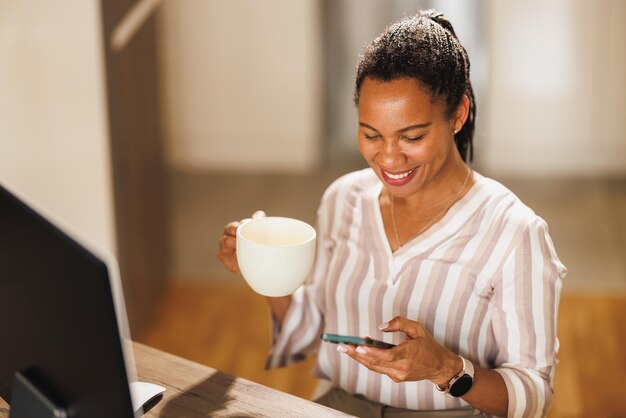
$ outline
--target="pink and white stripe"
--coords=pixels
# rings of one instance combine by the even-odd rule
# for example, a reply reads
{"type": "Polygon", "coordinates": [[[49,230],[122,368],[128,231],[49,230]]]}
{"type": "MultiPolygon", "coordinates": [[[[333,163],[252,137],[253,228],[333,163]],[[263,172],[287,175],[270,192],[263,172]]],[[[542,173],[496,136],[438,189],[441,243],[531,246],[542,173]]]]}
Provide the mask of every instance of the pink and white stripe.
{"type": "Polygon", "coordinates": [[[370,168],[341,177],[325,193],[318,212],[318,245],[315,264],[307,283],[295,293],[293,302],[282,326],[274,324],[273,345],[267,367],[285,366],[311,353],[318,353],[316,375],[329,380],[349,393],[359,393],[374,401],[401,408],[429,410],[457,408],[468,405],[462,400],[442,396],[429,381],[395,383],[387,377],[370,371],[348,357],[337,352],[334,345],[320,342],[321,332],[351,335],[366,335],[397,344],[403,341],[403,334],[382,334],[377,326],[398,315],[421,322],[440,343],[483,367],[493,368],[504,377],[509,395],[509,417],[544,417],[550,403],[558,344],[556,324],[561,284],[567,270],[557,257],[546,223],[501,184],[474,173],[475,184],[469,192],[449,210],[445,217],[396,252],[392,252],[386,236],[378,201],[383,186],[370,168]]]}

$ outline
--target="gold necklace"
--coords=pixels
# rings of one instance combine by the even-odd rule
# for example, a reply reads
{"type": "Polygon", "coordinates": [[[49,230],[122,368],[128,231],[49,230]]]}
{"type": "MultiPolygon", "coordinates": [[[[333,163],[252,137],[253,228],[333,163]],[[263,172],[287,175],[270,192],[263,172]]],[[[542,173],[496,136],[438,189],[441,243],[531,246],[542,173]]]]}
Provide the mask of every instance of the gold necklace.
{"type": "MultiPolygon", "coordinates": [[[[468,172],[466,177],[462,186],[457,193],[453,196],[451,204],[447,206],[441,211],[433,218],[422,228],[415,234],[409,238],[406,242],[410,241],[419,235],[423,232],[429,227],[443,214],[452,207],[461,193],[464,189],[469,179],[472,170],[468,166],[468,172]]],[[[391,195],[390,207],[391,211],[392,224],[394,231],[395,237],[397,244],[397,249],[402,248],[396,223],[394,205],[394,197],[395,196],[391,195]]],[[[445,203],[448,200],[444,200],[445,203]]]]}

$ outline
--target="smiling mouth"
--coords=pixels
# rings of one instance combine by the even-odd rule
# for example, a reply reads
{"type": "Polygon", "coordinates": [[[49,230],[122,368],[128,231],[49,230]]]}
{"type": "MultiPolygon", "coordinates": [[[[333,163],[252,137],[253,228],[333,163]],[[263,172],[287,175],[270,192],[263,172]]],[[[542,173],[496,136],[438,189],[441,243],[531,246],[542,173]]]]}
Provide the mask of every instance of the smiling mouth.
{"type": "Polygon", "coordinates": [[[399,173],[392,173],[382,169],[381,170],[384,174],[386,176],[394,180],[401,180],[407,177],[414,172],[417,168],[417,167],[414,168],[405,172],[399,173]]]}

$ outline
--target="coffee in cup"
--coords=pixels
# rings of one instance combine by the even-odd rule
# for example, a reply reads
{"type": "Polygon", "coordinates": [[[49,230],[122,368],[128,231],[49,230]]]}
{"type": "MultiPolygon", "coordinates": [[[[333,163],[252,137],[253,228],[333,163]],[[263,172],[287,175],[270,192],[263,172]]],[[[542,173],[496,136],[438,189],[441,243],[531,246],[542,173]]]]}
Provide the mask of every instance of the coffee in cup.
{"type": "Polygon", "coordinates": [[[237,228],[236,239],[236,249],[237,259],[241,273],[246,281],[254,291],[262,295],[276,297],[292,294],[306,279],[310,271],[314,259],[316,234],[315,229],[304,221],[282,217],[265,217],[246,221],[237,228]]]}

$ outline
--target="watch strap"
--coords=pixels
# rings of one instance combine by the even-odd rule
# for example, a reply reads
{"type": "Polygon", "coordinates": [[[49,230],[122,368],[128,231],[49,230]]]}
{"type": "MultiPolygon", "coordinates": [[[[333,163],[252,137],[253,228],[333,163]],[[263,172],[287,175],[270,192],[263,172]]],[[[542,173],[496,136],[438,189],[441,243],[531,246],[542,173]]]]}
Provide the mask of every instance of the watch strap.
{"type": "Polygon", "coordinates": [[[465,395],[470,390],[473,383],[474,373],[474,367],[471,361],[459,356],[462,361],[462,370],[451,378],[446,388],[442,388],[437,384],[434,385],[438,391],[446,395],[454,397],[459,397],[465,395]]]}

